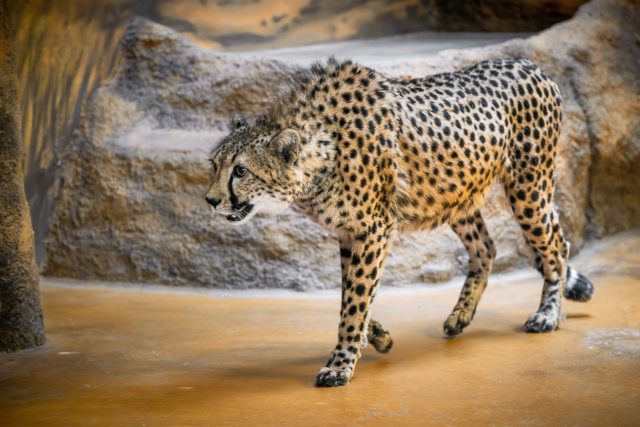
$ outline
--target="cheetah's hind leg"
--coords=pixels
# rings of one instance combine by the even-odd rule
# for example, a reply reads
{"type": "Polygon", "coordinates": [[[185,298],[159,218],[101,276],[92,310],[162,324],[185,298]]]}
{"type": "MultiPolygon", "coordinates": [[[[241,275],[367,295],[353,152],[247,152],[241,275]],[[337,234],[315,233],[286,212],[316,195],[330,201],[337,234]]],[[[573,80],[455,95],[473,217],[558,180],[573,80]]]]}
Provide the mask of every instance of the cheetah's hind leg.
{"type": "Polygon", "coordinates": [[[592,298],[594,291],[594,286],[588,278],[570,266],[567,266],[567,278],[563,294],[566,299],[581,302],[587,302],[592,298]]]}
{"type": "Polygon", "coordinates": [[[469,257],[468,273],[457,303],[452,312],[446,320],[443,326],[446,335],[453,336],[461,333],[464,328],[469,325],[475,313],[479,301],[487,285],[488,279],[496,253],[494,243],[489,235],[485,224],[479,210],[468,217],[459,219],[451,224],[452,229],[458,236],[467,250],[469,257]]]}
{"type": "Polygon", "coordinates": [[[368,328],[367,339],[369,343],[371,343],[378,352],[382,353],[386,353],[390,351],[393,346],[393,341],[388,331],[384,329],[380,323],[372,319],[369,321],[368,328]]]}
{"type": "MultiPolygon", "coordinates": [[[[566,271],[566,275],[565,286],[563,291],[563,295],[566,299],[579,302],[588,302],[592,297],[594,293],[594,286],[590,280],[584,275],[571,266],[567,266],[566,271]]],[[[536,252],[534,260],[534,267],[542,274],[544,274],[542,267],[542,260],[539,254],[536,252]]]]}

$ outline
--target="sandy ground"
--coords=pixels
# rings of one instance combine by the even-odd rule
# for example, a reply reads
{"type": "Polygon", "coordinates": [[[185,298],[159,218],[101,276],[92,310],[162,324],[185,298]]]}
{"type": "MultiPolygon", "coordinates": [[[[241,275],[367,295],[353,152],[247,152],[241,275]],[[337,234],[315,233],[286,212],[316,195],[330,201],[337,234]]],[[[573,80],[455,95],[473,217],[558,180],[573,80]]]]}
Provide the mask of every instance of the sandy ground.
{"type": "Polygon", "coordinates": [[[566,320],[558,332],[540,335],[523,333],[522,322],[537,306],[542,282],[532,270],[493,276],[472,326],[456,339],[444,339],[440,326],[456,300],[461,281],[437,287],[415,285],[383,290],[376,302],[374,317],[392,332],[396,344],[388,355],[380,355],[368,347],[350,386],[334,389],[313,388],[313,377],[335,343],[339,294],[335,290],[305,294],[266,291],[245,293],[178,290],[156,287],[98,285],[43,279],[42,295],[49,341],[43,348],[0,356],[0,426],[104,425],[108,426],[339,425],[570,425],[575,426],[640,425],[640,231],[634,231],[593,244],[571,263],[590,276],[597,288],[594,300],[586,304],[565,302],[566,320]]]}

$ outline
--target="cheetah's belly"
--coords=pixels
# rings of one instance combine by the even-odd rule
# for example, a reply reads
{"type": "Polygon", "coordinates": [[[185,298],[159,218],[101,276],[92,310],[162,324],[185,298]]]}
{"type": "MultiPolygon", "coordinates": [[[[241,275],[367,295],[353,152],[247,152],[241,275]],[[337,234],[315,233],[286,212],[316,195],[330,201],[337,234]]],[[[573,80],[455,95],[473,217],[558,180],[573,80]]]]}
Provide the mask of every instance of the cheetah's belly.
{"type": "Polygon", "coordinates": [[[497,132],[488,131],[481,134],[483,141],[496,141],[495,145],[480,143],[473,143],[463,140],[458,142],[425,138],[422,142],[411,144],[400,144],[401,156],[398,162],[402,196],[397,199],[398,215],[402,229],[435,228],[463,215],[467,215],[475,210],[482,200],[488,188],[504,171],[506,155],[505,143],[497,143],[505,138],[497,132]]]}

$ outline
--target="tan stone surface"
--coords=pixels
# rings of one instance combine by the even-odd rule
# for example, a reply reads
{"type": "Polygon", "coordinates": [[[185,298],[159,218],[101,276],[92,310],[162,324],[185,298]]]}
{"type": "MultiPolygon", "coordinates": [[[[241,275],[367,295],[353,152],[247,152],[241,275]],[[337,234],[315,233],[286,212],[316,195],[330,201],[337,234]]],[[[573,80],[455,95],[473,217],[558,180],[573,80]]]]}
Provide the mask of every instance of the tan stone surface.
{"type": "Polygon", "coordinates": [[[44,280],[43,297],[49,343],[39,350],[0,356],[0,425],[105,425],[114,426],[137,425],[239,425],[319,426],[366,425],[578,425],[582,426],[637,425],[640,412],[640,290],[639,231],[612,237],[585,250],[574,262],[576,267],[592,279],[597,289],[593,300],[585,304],[564,301],[567,320],[552,334],[525,334],[521,326],[527,315],[537,307],[542,281],[533,270],[493,276],[472,325],[456,339],[443,339],[441,324],[456,300],[462,277],[449,286],[382,288],[374,307],[375,315],[392,333],[396,345],[386,356],[367,348],[350,386],[334,389],[313,388],[313,377],[334,343],[339,304],[338,291],[319,291],[303,294],[279,291],[212,292],[199,290],[183,291],[135,286],[113,288],[44,280]]]}
{"type": "MultiPolygon", "coordinates": [[[[45,247],[47,257],[44,274],[55,276],[231,288],[277,287],[304,290],[339,286],[337,243],[307,218],[291,210],[279,217],[259,217],[241,228],[231,228],[219,218],[212,218],[202,198],[207,182],[206,152],[225,131],[229,116],[239,111],[249,116],[256,116],[291,78],[312,60],[336,52],[393,75],[420,75],[453,70],[485,59],[509,56],[530,57],[560,84],[566,107],[558,164],[557,202],[564,230],[576,253],[588,238],[640,226],[640,129],[636,118],[640,116],[640,49],[633,34],[640,25],[640,8],[635,0],[598,0],[582,7],[575,18],[530,38],[480,48],[453,50],[425,56],[406,54],[418,39],[389,39],[376,42],[384,55],[376,56],[372,47],[358,51],[359,44],[340,44],[229,55],[198,48],[171,29],[139,19],[124,38],[119,76],[99,91],[87,107],[79,128],[60,154],[64,174],[45,247]],[[393,47],[405,44],[397,57],[393,47]]],[[[466,256],[461,244],[448,229],[403,236],[395,243],[382,280],[387,284],[444,280],[465,270],[466,256]]],[[[497,271],[523,265],[527,253],[502,191],[492,191],[483,212],[498,247],[497,271]]]]}

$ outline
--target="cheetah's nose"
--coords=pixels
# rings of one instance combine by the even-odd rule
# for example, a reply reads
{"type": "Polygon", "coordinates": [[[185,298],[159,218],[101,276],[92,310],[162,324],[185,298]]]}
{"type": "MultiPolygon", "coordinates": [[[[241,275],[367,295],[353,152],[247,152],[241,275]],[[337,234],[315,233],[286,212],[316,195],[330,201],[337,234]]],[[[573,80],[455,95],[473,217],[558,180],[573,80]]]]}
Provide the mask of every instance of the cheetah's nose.
{"type": "Polygon", "coordinates": [[[214,208],[215,208],[220,204],[221,200],[219,199],[214,198],[210,197],[205,197],[205,200],[214,208]]]}

